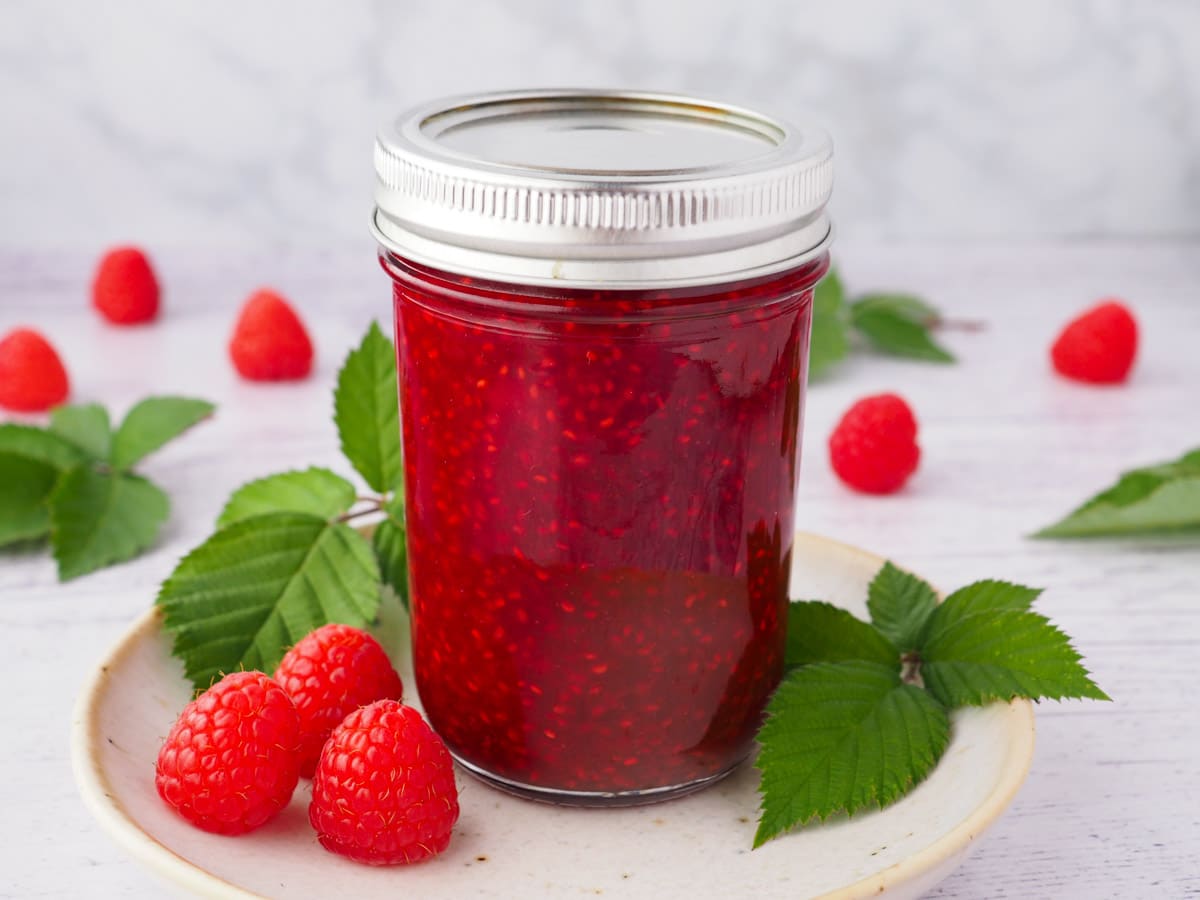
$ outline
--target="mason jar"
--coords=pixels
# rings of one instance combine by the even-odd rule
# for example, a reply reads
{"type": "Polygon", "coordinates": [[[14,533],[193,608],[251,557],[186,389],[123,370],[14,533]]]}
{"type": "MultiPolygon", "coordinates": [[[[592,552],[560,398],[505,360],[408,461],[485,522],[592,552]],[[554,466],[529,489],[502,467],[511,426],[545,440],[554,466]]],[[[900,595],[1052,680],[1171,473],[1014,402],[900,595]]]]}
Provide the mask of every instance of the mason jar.
{"type": "Polygon", "coordinates": [[[749,754],[767,700],[782,676],[796,485],[813,290],[828,267],[831,144],[826,134],[735,106],[666,94],[595,91],[533,91],[456,98],[423,105],[387,123],[377,138],[375,231],[383,266],[392,279],[402,418],[413,653],[417,691],[430,722],[463,768],[508,792],[564,804],[617,805],[666,799],[724,776],[749,754]]]}

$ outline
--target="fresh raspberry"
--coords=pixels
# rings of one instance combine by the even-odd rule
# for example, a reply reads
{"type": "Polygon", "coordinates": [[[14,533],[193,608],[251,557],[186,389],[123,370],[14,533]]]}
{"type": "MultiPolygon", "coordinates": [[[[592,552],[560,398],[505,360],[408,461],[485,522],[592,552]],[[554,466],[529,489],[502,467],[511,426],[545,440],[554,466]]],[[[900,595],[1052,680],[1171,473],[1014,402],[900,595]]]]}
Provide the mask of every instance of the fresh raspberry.
{"type": "Polygon", "coordinates": [[[284,656],[274,676],[295,703],[301,721],[301,775],[312,777],[323,746],[333,729],[352,711],[377,700],[402,698],[402,683],[381,645],[368,633],[344,624],[328,624],[314,631],[300,641],[284,656]]]}
{"type": "Polygon", "coordinates": [[[144,252],[137,247],[121,247],[111,250],[102,257],[94,278],[92,289],[93,306],[110,322],[121,325],[137,324],[152,321],[158,314],[160,293],[157,279],[144,252]]]}
{"type": "Polygon", "coordinates": [[[15,411],[28,412],[44,411],[63,402],[69,394],[69,379],[58,353],[39,332],[19,327],[0,340],[0,407],[15,411]]]}
{"type": "Polygon", "coordinates": [[[279,295],[264,288],[253,294],[243,306],[229,345],[230,354],[236,369],[244,378],[257,381],[293,380],[305,378],[311,370],[313,358],[313,346],[305,327],[291,306],[279,295]]]}
{"type": "Polygon", "coordinates": [[[829,440],[830,459],[834,471],[850,487],[866,493],[885,494],[897,491],[917,468],[921,451],[916,442],[917,424],[911,409],[904,400],[895,394],[885,393],[864,398],[852,405],[839,422],[829,440]]]}
{"type": "Polygon", "coordinates": [[[1137,323],[1127,307],[1115,300],[1108,300],[1090,309],[1066,325],[1053,345],[1051,355],[1054,367],[1063,376],[1079,381],[1094,383],[1119,383],[1125,381],[1134,363],[1138,341],[1137,323]]]}
{"type": "Polygon", "coordinates": [[[420,862],[443,851],[448,845],[459,810],[453,764],[445,746],[416,710],[393,700],[381,700],[352,712],[335,728],[323,750],[315,775],[309,817],[324,848],[370,866],[420,862]]]}
{"type": "Polygon", "coordinates": [[[261,672],[251,671],[227,675],[186,706],[164,742],[157,759],[155,784],[160,796],[184,818],[203,830],[228,835],[247,833],[271,819],[287,805],[298,782],[300,758],[300,720],[292,700],[276,682],[261,672]]]}

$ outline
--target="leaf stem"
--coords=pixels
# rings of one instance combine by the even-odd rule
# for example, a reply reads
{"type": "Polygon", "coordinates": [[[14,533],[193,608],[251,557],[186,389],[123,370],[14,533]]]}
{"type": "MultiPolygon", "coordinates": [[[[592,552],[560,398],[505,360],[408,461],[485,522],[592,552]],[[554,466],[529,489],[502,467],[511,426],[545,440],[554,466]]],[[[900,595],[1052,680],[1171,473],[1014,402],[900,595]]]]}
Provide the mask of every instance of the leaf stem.
{"type": "Polygon", "coordinates": [[[361,501],[371,503],[372,505],[362,509],[347,512],[338,517],[335,521],[338,523],[345,523],[364,516],[384,511],[382,505],[378,498],[357,498],[361,501]]]}
{"type": "Polygon", "coordinates": [[[927,327],[932,330],[969,332],[973,333],[985,331],[988,324],[982,320],[955,319],[936,317],[927,322],[927,327]]]}

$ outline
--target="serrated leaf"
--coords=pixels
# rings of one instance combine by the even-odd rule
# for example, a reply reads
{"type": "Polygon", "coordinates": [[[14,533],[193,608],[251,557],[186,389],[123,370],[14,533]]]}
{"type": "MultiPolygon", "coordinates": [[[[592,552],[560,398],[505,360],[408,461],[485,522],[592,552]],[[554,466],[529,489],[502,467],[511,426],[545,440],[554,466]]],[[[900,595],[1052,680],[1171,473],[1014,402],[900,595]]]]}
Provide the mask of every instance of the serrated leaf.
{"type": "Polygon", "coordinates": [[[144,399],[129,411],[112,439],[111,462],[116,469],[127,469],[174,438],[212,414],[216,407],[207,401],[192,398],[164,396],[144,399]]]}
{"type": "Polygon", "coordinates": [[[103,407],[97,404],[83,404],[56,407],[51,413],[50,422],[51,431],[65,439],[95,460],[107,461],[111,450],[112,434],[108,413],[103,407]]]}
{"type": "Polygon", "coordinates": [[[77,447],[55,434],[35,427],[12,424],[0,425],[0,546],[22,541],[40,538],[49,533],[50,524],[47,500],[57,482],[61,472],[84,460],[85,456],[77,447]]]}
{"type": "Polygon", "coordinates": [[[1115,484],[1091,498],[1063,519],[1035,534],[1039,538],[1074,537],[1109,537],[1200,529],[1200,448],[1185,454],[1177,460],[1124,473],[1115,484]]]}
{"type": "Polygon", "coordinates": [[[129,559],[152,544],[169,512],[169,500],[161,490],[145,479],[126,473],[99,472],[87,465],[80,465],[63,474],[49,498],[52,547],[60,579],[66,581],[108,565],[129,559]]]}
{"type": "Polygon", "coordinates": [[[837,271],[832,267],[815,289],[812,310],[812,320],[809,359],[809,378],[815,380],[821,378],[837,362],[845,358],[849,349],[849,335],[844,290],[837,271]]]}
{"type": "Polygon", "coordinates": [[[972,615],[1007,610],[1021,611],[1030,609],[1033,602],[1041,595],[1042,590],[998,580],[981,580],[958,590],[946,597],[944,601],[936,606],[925,627],[923,634],[927,635],[936,630],[943,630],[964,617],[972,615]]]}
{"type": "Polygon", "coordinates": [[[378,566],[368,541],[349,526],[304,513],[276,512],[242,520],[220,530],[185,557],[163,585],[156,602],[164,610],[166,626],[174,638],[174,654],[183,660],[187,676],[201,690],[222,674],[244,668],[272,672],[288,648],[310,631],[331,621],[362,627],[368,625],[378,610],[381,586],[378,566]]]}
{"type": "Polygon", "coordinates": [[[937,604],[936,594],[929,584],[887,562],[876,575],[868,589],[868,607],[873,625],[902,653],[916,649],[925,625],[937,604]]]}
{"type": "Polygon", "coordinates": [[[1134,471],[1165,478],[1200,475],[1200,447],[1183,454],[1179,459],[1142,468],[1134,471]]]}
{"type": "Polygon", "coordinates": [[[1039,699],[1087,698],[1107,700],[1107,695],[1092,681],[1067,637],[1043,616],[1028,610],[1009,609],[997,611],[992,610],[952,619],[942,627],[931,628],[922,648],[921,675],[926,689],[950,708],[968,705],[983,705],[994,700],[1006,701],[1016,697],[1039,699]]]}
{"type": "Polygon", "coordinates": [[[768,705],[768,717],[758,736],[762,747],[756,766],[761,770],[762,809],[754,847],[793,827],[840,812],[851,814],[868,807],[883,807],[893,803],[926,777],[947,747],[950,723],[945,709],[924,690],[902,682],[895,668],[868,662],[818,663],[790,673],[768,705]]]}
{"type": "Polygon", "coordinates": [[[360,346],[351,352],[338,376],[335,392],[335,418],[344,454],[371,487],[380,492],[392,491],[400,481],[402,473],[398,417],[397,376],[394,344],[383,335],[376,322],[372,324],[360,346]]]}
{"type": "Polygon", "coordinates": [[[399,597],[405,608],[409,608],[408,564],[407,557],[405,515],[403,492],[401,491],[384,507],[385,517],[378,525],[373,536],[373,546],[378,560],[383,581],[391,587],[399,597]]]}
{"type": "Polygon", "coordinates": [[[46,463],[61,471],[65,470],[85,460],[86,456],[75,444],[50,431],[35,427],[15,424],[1,424],[0,429],[0,453],[15,455],[37,462],[46,463]]]}
{"type": "Polygon", "coordinates": [[[910,317],[903,309],[878,303],[866,305],[860,302],[850,305],[851,324],[875,349],[891,355],[933,362],[950,363],[955,361],[954,356],[936,343],[925,324],[910,317]]]}
{"type": "Polygon", "coordinates": [[[59,479],[59,470],[50,465],[22,456],[0,452],[0,547],[17,542],[45,537],[50,531],[49,509],[46,501],[59,479]]]}
{"type": "Polygon", "coordinates": [[[802,601],[790,603],[787,631],[786,666],[792,667],[822,662],[837,662],[851,660],[873,661],[900,670],[900,653],[878,629],[854,616],[846,610],[822,601],[802,601]]]}
{"type": "Polygon", "coordinates": [[[312,467],[306,470],[278,473],[246,483],[233,493],[219,517],[216,527],[221,528],[247,518],[273,512],[302,512],[330,520],[348,511],[355,501],[356,492],[353,484],[326,468],[312,467]]]}

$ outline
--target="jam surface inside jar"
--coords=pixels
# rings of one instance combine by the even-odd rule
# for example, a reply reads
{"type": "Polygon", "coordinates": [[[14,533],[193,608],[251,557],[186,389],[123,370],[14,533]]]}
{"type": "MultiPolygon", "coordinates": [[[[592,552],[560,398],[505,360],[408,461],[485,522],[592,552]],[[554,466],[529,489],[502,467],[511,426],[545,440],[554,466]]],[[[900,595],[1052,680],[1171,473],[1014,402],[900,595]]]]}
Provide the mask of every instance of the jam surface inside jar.
{"type": "Polygon", "coordinates": [[[461,763],[496,784],[532,796],[611,804],[680,791],[725,774],[749,753],[767,700],[782,676],[796,477],[813,288],[828,266],[827,255],[779,274],[736,283],[660,290],[565,290],[479,281],[431,269],[384,252],[383,263],[393,278],[406,479],[414,663],[419,694],[431,723],[461,763]]]}

